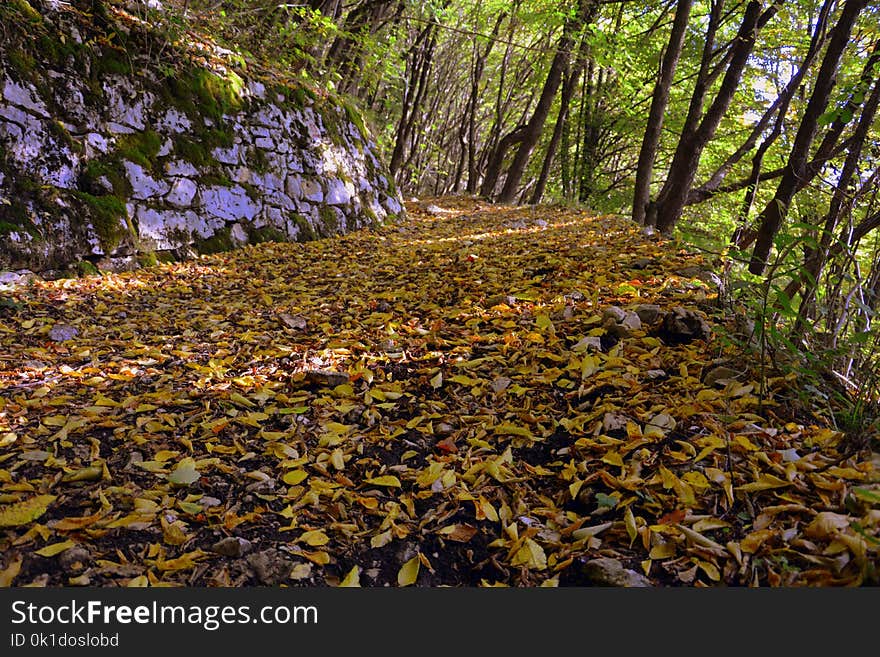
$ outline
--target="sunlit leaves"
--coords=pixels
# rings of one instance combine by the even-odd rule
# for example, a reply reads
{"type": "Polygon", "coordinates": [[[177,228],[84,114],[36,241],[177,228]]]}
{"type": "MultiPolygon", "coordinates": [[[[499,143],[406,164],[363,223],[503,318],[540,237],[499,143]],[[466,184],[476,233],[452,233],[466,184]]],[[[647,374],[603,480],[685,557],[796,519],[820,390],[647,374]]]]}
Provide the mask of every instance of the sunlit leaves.
{"type": "Polygon", "coordinates": [[[44,284],[10,321],[34,320],[33,331],[63,290],[66,314],[91,316],[98,302],[107,322],[89,322],[78,337],[50,350],[40,342],[3,342],[17,362],[41,362],[2,371],[0,398],[0,548],[0,582],[39,583],[42,570],[55,582],[123,585],[273,583],[422,586],[440,584],[564,585],[578,580],[579,564],[603,554],[663,584],[714,585],[857,583],[869,576],[880,528],[880,489],[870,464],[844,450],[845,436],[819,420],[795,421],[774,403],[792,382],[775,382],[759,415],[750,364],[733,361],[723,345],[694,342],[671,346],[646,330],[619,331],[603,326],[604,308],[615,304],[627,318],[629,298],[619,286],[636,278],[621,264],[636,255],[656,262],[656,277],[639,277],[639,303],[655,304],[657,313],[688,302],[692,291],[662,272],[693,261],[617,221],[563,209],[541,210],[549,225],[539,234],[497,229],[514,220],[533,221],[530,209],[496,209],[428,221],[416,211],[409,223],[298,246],[277,244],[126,275],[44,284]],[[64,572],[81,559],[91,559],[89,569],[64,572]],[[252,301],[265,291],[274,307],[252,301]],[[140,337],[121,344],[115,331],[140,337]],[[556,271],[553,276],[530,276],[535,269],[556,271]]]}

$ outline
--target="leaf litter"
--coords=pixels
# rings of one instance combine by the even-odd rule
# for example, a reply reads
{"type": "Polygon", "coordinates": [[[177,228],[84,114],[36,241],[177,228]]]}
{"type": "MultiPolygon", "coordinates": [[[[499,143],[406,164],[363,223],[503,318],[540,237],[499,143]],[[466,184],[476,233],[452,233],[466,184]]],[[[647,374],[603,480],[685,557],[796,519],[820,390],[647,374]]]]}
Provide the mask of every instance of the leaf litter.
{"type": "Polygon", "coordinates": [[[3,585],[555,586],[595,584],[591,573],[610,568],[614,581],[663,586],[823,586],[877,583],[880,486],[870,458],[820,416],[789,404],[794,377],[773,378],[761,403],[755,373],[719,335],[723,320],[712,310],[716,291],[693,274],[711,266],[698,255],[644,235],[628,221],[569,209],[487,207],[471,200],[437,199],[447,211],[431,214],[410,203],[410,218],[400,223],[303,244],[271,243],[134,272],[37,283],[13,292],[16,303],[5,310],[0,328],[0,580],[3,585]]]}

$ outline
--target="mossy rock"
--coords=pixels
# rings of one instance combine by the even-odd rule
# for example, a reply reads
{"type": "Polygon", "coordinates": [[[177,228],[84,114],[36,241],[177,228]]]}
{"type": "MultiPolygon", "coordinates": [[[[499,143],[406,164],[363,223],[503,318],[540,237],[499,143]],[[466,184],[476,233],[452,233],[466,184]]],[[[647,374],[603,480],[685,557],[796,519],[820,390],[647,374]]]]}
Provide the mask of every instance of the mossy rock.
{"type": "Polygon", "coordinates": [[[117,141],[114,157],[120,160],[127,160],[141,166],[146,170],[155,170],[157,158],[163,142],[162,137],[156,132],[152,130],[146,130],[120,136],[117,141]]]}
{"type": "Polygon", "coordinates": [[[138,265],[141,267],[153,267],[159,265],[159,259],[157,255],[154,251],[147,251],[138,254],[137,259],[138,265]]]}
{"type": "Polygon", "coordinates": [[[73,193],[84,205],[103,250],[107,253],[112,252],[121,242],[128,232],[126,228],[128,221],[127,213],[124,201],[113,195],[96,196],[86,192],[78,191],[73,193]]]}
{"type": "Polygon", "coordinates": [[[268,226],[257,228],[251,226],[246,228],[249,243],[254,244],[269,242],[286,242],[287,238],[285,234],[276,228],[268,226]]]}
{"type": "Polygon", "coordinates": [[[295,238],[297,242],[305,242],[314,240],[318,237],[312,224],[303,216],[299,214],[292,214],[290,217],[298,228],[297,234],[295,238]]]}
{"type": "Polygon", "coordinates": [[[236,246],[233,241],[231,234],[231,228],[225,227],[216,232],[212,237],[196,241],[193,246],[196,252],[204,255],[218,253],[232,250],[236,246]]]}

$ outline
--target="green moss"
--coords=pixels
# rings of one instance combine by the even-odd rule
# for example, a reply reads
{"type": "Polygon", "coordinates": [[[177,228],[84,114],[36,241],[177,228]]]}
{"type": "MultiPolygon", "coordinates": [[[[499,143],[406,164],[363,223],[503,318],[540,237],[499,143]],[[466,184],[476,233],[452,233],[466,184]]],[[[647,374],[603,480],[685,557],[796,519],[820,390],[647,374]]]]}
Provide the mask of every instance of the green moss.
{"type": "Polygon", "coordinates": [[[256,172],[262,174],[269,171],[270,165],[268,158],[267,158],[264,150],[259,148],[254,147],[254,148],[249,149],[249,154],[248,161],[252,169],[256,172]]]}
{"type": "Polygon", "coordinates": [[[231,187],[234,185],[233,181],[223,174],[221,173],[205,173],[199,179],[199,184],[206,186],[210,186],[231,187]]]}
{"type": "Polygon", "coordinates": [[[169,264],[178,261],[174,254],[170,251],[161,251],[159,252],[152,252],[158,263],[165,263],[169,264]]]}
{"type": "Polygon", "coordinates": [[[152,251],[149,251],[138,254],[137,258],[138,264],[142,267],[152,267],[158,265],[159,261],[156,253],[152,251]]]}
{"type": "Polygon", "coordinates": [[[36,10],[25,0],[11,0],[13,1],[3,4],[8,5],[2,9],[3,13],[9,12],[18,14],[19,15],[30,22],[37,23],[42,23],[42,15],[36,10]]]}
{"type": "Polygon", "coordinates": [[[101,57],[95,58],[92,62],[91,72],[93,78],[100,78],[104,76],[113,74],[117,75],[126,76],[132,75],[134,71],[133,65],[126,52],[120,49],[103,49],[101,57]]]}
{"type": "Polygon", "coordinates": [[[97,267],[92,263],[88,261],[79,261],[72,266],[77,275],[80,276],[96,275],[100,273],[97,267]]]}
{"type": "Polygon", "coordinates": [[[359,113],[353,104],[347,100],[341,99],[340,102],[344,110],[349,121],[355,125],[363,139],[367,139],[368,133],[363,116],[359,113]]]}
{"type": "Polygon", "coordinates": [[[338,218],[333,208],[325,205],[319,208],[319,215],[321,220],[321,224],[318,228],[319,235],[325,237],[339,232],[338,218]]]}
{"type": "Polygon", "coordinates": [[[178,156],[189,162],[199,168],[208,166],[212,159],[212,156],[202,143],[183,135],[179,135],[174,138],[175,152],[178,156]]]}
{"type": "Polygon", "coordinates": [[[108,253],[116,248],[127,232],[124,226],[127,222],[127,214],[124,202],[114,195],[98,196],[79,191],[74,193],[84,204],[89,209],[89,217],[103,249],[108,253]]]}
{"type": "Polygon", "coordinates": [[[194,249],[200,254],[212,254],[232,250],[235,246],[231,237],[231,228],[225,227],[216,232],[212,237],[194,242],[194,249]]]}
{"type": "Polygon", "coordinates": [[[80,188],[94,195],[104,195],[107,191],[102,183],[100,178],[104,178],[110,183],[114,195],[126,199],[131,193],[131,186],[126,176],[122,174],[122,167],[117,161],[110,162],[99,160],[90,160],[85,165],[80,175],[79,184],[80,188]]]}
{"type": "Polygon", "coordinates": [[[260,227],[262,228],[247,227],[249,243],[254,244],[269,242],[284,242],[288,240],[282,232],[275,228],[270,226],[260,227]]]}
{"type": "Polygon", "coordinates": [[[36,67],[36,61],[30,54],[22,50],[14,50],[8,54],[8,61],[14,70],[21,74],[28,75],[34,71],[36,67]]]}
{"type": "Polygon", "coordinates": [[[218,122],[222,120],[223,115],[239,110],[242,106],[243,81],[236,73],[230,72],[228,77],[223,77],[205,69],[192,69],[182,76],[166,78],[166,84],[173,99],[189,114],[199,113],[204,116],[208,116],[218,122]]]}
{"type": "Polygon", "coordinates": [[[71,57],[75,58],[81,49],[81,45],[76,43],[73,39],[62,41],[56,37],[48,34],[44,34],[37,38],[37,51],[43,60],[53,65],[60,66],[66,64],[71,57]]]}
{"type": "Polygon", "coordinates": [[[303,216],[299,214],[292,214],[291,218],[299,229],[296,238],[296,242],[305,242],[317,239],[317,235],[311,223],[303,216]]]}
{"type": "Polygon", "coordinates": [[[228,148],[234,144],[234,133],[215,128],[197,132],[197,139],[184,135],[178,135],[174,137],[175,154],[196,166],[200,168],[211,166],[217,164],[212,152],[216,148],[228,148]]]}
{"type": "Polygon", "coordinates": [[[162,145],[162,137],[152,129],[139,132],[123,135],[118,139],[114,155],[119,158],[133,162],[148,170],[153,170],[155,162],[162,145]]]}

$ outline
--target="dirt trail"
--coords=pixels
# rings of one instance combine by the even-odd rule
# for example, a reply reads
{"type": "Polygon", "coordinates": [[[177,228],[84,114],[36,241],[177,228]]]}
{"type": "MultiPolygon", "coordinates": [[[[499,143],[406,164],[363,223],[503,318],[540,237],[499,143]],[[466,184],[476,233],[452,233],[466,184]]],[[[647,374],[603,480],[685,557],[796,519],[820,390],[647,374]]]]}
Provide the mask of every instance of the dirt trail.
{"type": "Polygon", "coordinates": [[[818,421],[794,418],[796,381],[771,378],[769,397],[759,413],[756,380],[749,361],[728,348],[711,316],[715,292],[702,257],[645,236],[628,221],[561,208],[500,208],[463,200],[437,199],[410,205],[410,218],[402,224],[304,244],[268,244],[126,274],[39,283],[9,294],[0,321],[0,583],[53,585],[404,585],[832,585],[876,582],[880,492],[870,463],[847,453],[847,438],[818,421]]]}

